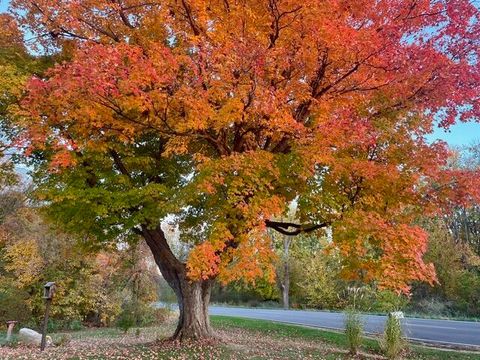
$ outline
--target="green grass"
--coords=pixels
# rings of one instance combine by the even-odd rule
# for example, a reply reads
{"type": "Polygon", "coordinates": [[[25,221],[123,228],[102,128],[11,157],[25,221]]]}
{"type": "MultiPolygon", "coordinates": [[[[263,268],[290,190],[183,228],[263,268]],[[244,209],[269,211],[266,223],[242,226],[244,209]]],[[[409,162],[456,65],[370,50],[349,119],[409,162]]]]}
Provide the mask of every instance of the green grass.
{"type": "Polygon", "coordinates": [[[1,333],[0,336],[0,347],[5,346],[13,346],[18,342],[17,335],[15,334],[13,334],[11,339],[10,342],[7,342],[6,337],[6,333],[1,333]]]}
{"type": "MultiPolygon", "coordinates": [[[[343,333],[318,329],[269,321],[263,320],[257,320],[224,316],[211,316],[211,322],[214,327],[233,328],[239,328],[256,331],[275,337],[285,337],[309,340],[318,340],[327,342],[340,347],[347,347],[347,341],[345,336],[343,333]]],[[[379,347],[376,341],[371,339],[365,339],[366,349],[379,351],[379,347]]]]}
{"type": "MultiPolygon", "coordinates": [[[[323,341],[345,349],[348,347],[346,337],[343,333],[292,325],[262,320],[256,320],[223,316],[211,316],[211,322],[215,327],[232,328],[241,328],[247,330],[263,333],[269,336],[323,341]]],[[[416,345],[409,345],[411,355],[408,357],[413,359],[444,360],[480,360],[480,353],[465,352],[439,349],[424,347],[416,345]]],[[[375,353],[380,353],[380,347],[377,341],[371,338],[365,338],[362,345],[363,350],[375,353]]]]}

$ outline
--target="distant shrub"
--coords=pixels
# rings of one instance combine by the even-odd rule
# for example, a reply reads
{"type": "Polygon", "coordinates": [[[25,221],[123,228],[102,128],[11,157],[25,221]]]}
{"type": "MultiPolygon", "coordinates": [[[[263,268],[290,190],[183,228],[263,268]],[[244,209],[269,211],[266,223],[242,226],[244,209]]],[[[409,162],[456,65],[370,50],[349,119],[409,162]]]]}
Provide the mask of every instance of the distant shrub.
{"type": "Polygon", "coordinates": [[[266,308],[279,308],[280,306],[280,304],[278,302],[269,300],[267,301],[263,301],[259,306],[259,307],[266,308]]]}
{"type": "Polygon", "coordinates": [[[247,302],[247,306],[250,307],[251,307],[255,308],[259,306],[260,303],[261,302],[256,299],[252,299],[247,302]]]}
{"type": "MultiPolygon", "coordinates": [[[[47,328],[48,333],[54,333],[62,331],[82,331],[85,327],[80,319],[74,319],[73,320],[67,319],[49,318],[47,328]]],[[[26,328],[27,327],[34,328],[43,326],[43,318],[41,318],[35,323],[27,324],[26,328]]]]}
{"type": "Polygon", "coordinates": [[[456,299],[455,303],[457,312],[469,316],[473,316],[480,317],[480,306],[477,305],[480,303],[480,273],[476,273],[472,271],[464,271],[458,278],[457,288],[456,299]]]}
{"type": "Polygon", "coordinates": [[[133,306],[133,310],[135,326],[139,327],[146,326],[150,325],[155,322],[155,310],[150,304],[140,303],[142,302],[137,302],[132,305],[133,306]]]}
{"type": "Polygon", "coordinates": [[[401,324],[401,320],[397,317],[389,315],[386,321],[383,337],[380,342],[380,346],[385,356],[389,359],[397,359],[406,346],[406,342],[403,335],[401,324]]]}
{"type": "Polygon", "coordinates": [[[427,299],[422,299],[418,301],[415,305],[414,309],[419,312],[427,315],[434,316],[446,316],[450,315],[450,309],[451,303],[448,302],[441,299],[433,298],[425,298],[427,299]]]}
{"type": "Polygon", "coordinates": [[[363,331],[363,324],[360,317],[359,313],[352,309],[346,312],[345,323],[345,332],[349,349],[352,355],[356,355],[360,346],[362,341],[363,331]]]}
{"type": "Polygon", "coordinates": [[[339,294],[342,290],[338,280],[339,276],[339,269],[331,258],[327,257],[322,253],[318,253],[316,256],[305,259],[303,266],[303,276],[299,280],[298,285],[305,300],[306,304],[310,307],[321,309],[334,309],[339,307],[339,294]]]}
{"type": "Polygon", "coordinates": [[[12,284],[8,284],[0,287],[0,323],[4,324],[7,321],[13,320],[18,321],[22,324],[25,324],[32,316],[31,312],[27,304],[28,295],[25,291],[14,288],[12,284]]]}
{"type": "Polygon", "coordinates": [[[63,334],[53,339],[53,344],[58,347],[61,347],[67,345],[71,342],[71,336],[67,334],[63,334]]]}
{"type": "Polygon", "coordinates": [[[80,320],[72,320],[69,324],[69,329],[73,331],[79,331],[85,328],[80,320]]]}
{"type": "Polygon", "coordinates": [[[137,303],[132,305],[134,318],[134,322],[135,326],[140,327],[149,326],[155,324],[162,323],[166,320],[163,319],[167,316],[166,314],[171,310],[163,309],[157,309],[153,307],[149,304],[143,303],[137,303]]]}
{"type": "Polygon", "coordinates": [[[125,334],[129,331],[128,330],[135,326],[135,317],[134,312],[131,305],[127,303],[122,309],[116,320],[116,327],[120,328],[125,334]]]}
{"type": "Polygon", "coordinates": [[[116,326],[121,329],[126,333],[131,327],[142,327],[166,322],[173,312],[169,309],[165,308],[156,308],[148,304],[140,302],[127,302],[122,306],[122,310],[117,317],[115,322],[116,326]]]}
{"type": "Polygon", "coordinates": [[[19,346],[19,342],[17,337],[15,336],[14,336],[8,341],[4,338],[0,339],[0,347],[4,347],[15,348],[19,346]]]}
{"type": "Polygon", "coordinates": [[[399,295],[392,291],[386,290],[378,291],[376,295],[375,303],[373,309],[377,311],[383,312],[387,312],[396,311],[404,309],[407,305],[409,301],[407,297],[403,295],[399,295]]]}
{"type": "Polygon", "coordinates": [[[173,311],[167,308],[155,308],[154,311],[155,323],[158,324],[163,324],[169,320],[172,317],[173,311]]]}
{"type": "MultiPolygon", "coordinates": [[[[47,332],[50,333],[54,333],[64,329],[65,325],[63,321],[58,320],[50,318],[49,318],[47,326],[47,332]]],[[[41,319],[40,324],[40,326],[43,326],[43,323],[41,319]]]]}

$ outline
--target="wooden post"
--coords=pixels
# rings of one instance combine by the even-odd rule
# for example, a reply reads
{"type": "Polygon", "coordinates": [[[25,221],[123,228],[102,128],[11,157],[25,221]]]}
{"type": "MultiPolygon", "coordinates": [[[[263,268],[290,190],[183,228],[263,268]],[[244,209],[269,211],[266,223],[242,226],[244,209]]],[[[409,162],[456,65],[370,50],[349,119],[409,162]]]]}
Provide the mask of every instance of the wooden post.
{"type": "Polygon", "coordinates": [[[46,299],[46,305],[45,316],[43,326],[42,336],[41,343],[41,351],[44,351],[46,344],[46,339],[48,324],[49,313],[51,301],[53,301],[50,299],[46,299]]]}
{"type": "Polygon", "coordinates": [[[48,283],[44,285],[44,294],[43,298],[45,299],[46,303],[45,317],[44,319],[42,335],[41,344],[41,351],[45,351],[44,350],[46,346],[46,339],[48,323],[49,313],[50,307],[53,297],[55,290],[55,283],[53,282],[48,282],[48,283]]]}

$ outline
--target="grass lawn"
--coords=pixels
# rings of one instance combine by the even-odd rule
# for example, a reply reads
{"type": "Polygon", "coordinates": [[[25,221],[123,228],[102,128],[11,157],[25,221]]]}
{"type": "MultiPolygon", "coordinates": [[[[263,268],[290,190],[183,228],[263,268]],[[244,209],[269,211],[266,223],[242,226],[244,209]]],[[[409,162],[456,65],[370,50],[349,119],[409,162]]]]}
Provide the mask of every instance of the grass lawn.
{"type": "MultiPolygon", "coordinates": [[[[68,334],[71,338],[70,342],[61,346],[49,348],[41,355],[37,349],[19,347],[0,347],[0,360],[27,360],[31,359],[54,360],[68,359],[73,360],[96,360],[113,359],[117,360],[180,359],[296,359],[353,359],[348,355],[345,336],[339,333],[277,323],[266,321],[214,316],[211,321],[220,340],[209,343],[189,343],[181,345],[163,341],[174,330],[174,322],[169,323],[164,326],[130,330],[126,335],[115,329],[92,329],[68,334]]],[[[403,358],[408,359],[439,359],[480,360],[480,353],[472,353],[447,351],[411,346],[403,358]]],[[[365,339],[362,351],[355,359],[382,359],[377,342],[371,339],[365,339]]],[[[66,336],[63,334],[53,334],[54,340],[66,336]]]]}

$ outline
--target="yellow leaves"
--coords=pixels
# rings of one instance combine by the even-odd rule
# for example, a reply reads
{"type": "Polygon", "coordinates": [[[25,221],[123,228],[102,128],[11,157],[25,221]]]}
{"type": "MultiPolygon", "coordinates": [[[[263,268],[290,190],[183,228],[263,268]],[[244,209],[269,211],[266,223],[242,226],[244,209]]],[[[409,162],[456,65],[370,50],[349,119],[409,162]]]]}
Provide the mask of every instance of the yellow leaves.
{"type": "Polygon", "coordinates": [[[212,206],[224,217],[227,213],[233,226],[244,229],[250,229],[262,223],[262,219],[268,218],[283,211],[284,200],[282,195],[272,194],[273,184],[278,178],[281,171],[275,157],[271,153],[258,151],[245,154],[239,154],[215,160],[210,160],[198,165],[200,173],[196,186],[197,190],[212,196],[212,206]],[[214,197],[220,197],[217,201],[214,197]]]}
{"type": "Polygon", "coordinates": [[[165,150],[163,153],[163,156],[168,157],[174,155],[181,155],[186,154],[188,153],[190,140],[189,138],[181,136],[176,136],[178,137],[171,137],[166,145],[165,150]]]}
{"type": "Polygon", "coordinates": [[[0,90],[1,88],[0,100],[1,102],[2,97],[8,96],[11,97],[17,97],[21,94],[22,88],[25,83],[27,76],[19,71],[15,65],[11,64],[2,64],[0,59],[0,90]]]}
{"type": "Polygon", "coordinates": [[[31,284],[36,282],[41,273],[44,264],[43,259],[40,254],[37,242],[34,240],[20,240],[6,247],[5,258],[9,261],[5,266],[6,270],[11,271],[15,274],[17,283],[20,287],[31,284]]]}
{"type": "Polygon", "coordinates": [[[218,111],[213,114],[212,120],[211,127],[217,131],[227,127],[241,120],[244,105],[240,98],[227,98],[223,103],[218,111]]]}

